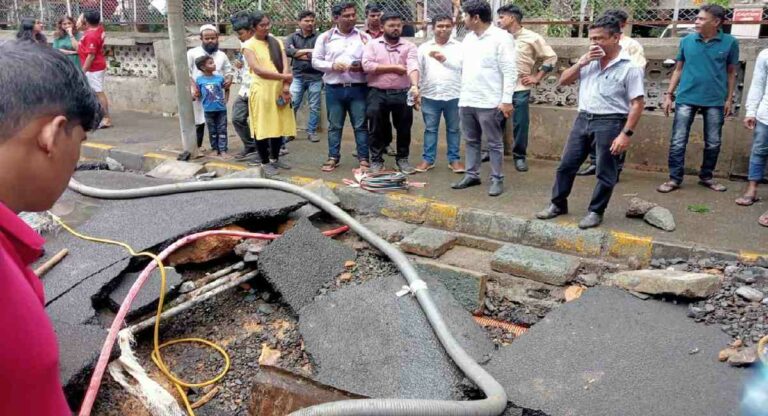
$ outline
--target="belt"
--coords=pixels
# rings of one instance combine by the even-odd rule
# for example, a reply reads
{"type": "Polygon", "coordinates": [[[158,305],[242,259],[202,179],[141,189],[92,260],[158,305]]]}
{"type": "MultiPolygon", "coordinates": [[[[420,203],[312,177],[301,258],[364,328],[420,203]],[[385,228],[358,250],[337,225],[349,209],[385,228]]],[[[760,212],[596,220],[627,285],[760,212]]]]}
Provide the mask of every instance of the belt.
{"type": "Polygon", "coordinates": [[[338,84],[326,84],[327,87],[338,88],[362,87],[363,87],[368,85],[365,83],[340,83],[338,84]]]}
{"type": "Polygon", "coordinates": [[[579,117],[583,117],[589,120],[620,120],[628,118],[628,114],[618,113],[597,114],[581,111],[579,113],[579,117]]]}
{"type": "Polygon", "coordinates": [[[409,88],[401,89],[385,89],[375,88],[374,86],[374,89],[383,93],[388,94],[397,94],[406,93],[410,90],[409,88]]]}

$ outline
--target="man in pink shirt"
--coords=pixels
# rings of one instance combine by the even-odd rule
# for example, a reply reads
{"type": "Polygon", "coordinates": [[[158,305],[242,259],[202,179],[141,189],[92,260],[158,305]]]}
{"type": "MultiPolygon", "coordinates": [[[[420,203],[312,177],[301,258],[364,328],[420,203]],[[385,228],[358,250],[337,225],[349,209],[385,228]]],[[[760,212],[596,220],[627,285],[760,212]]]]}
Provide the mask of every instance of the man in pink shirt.
{"type": "Polygon", "coordinates": [[[102,117],[99,103],[80,68],[58,51],[25,42],[5,42],[0,44],[0,106],[0,164],[3,168],[0,178],[0,415],[70,416],[71,412],[65,399],[59,378],[59,359],[56,338],[51,322],[45,312],[43,287],[39,279],[28,266],[41,256],[44,240],[16,215],[23,211],[37,212],[49,209],[64,191],[79,159],[81,141],[86,139],[86,132],[97,127],[102,117]]]}
{"type": "Polygon", "coordinates": [[[415,44],[400,39],[403,25],[401,15],[387,12],[381,18],[384,36],[368,42],[363,52],[363,68],[368,76],[368,85],[370,89],[367,99],[367,115],[370,121],[369,149],[371,161],[371,171],[375,173],[384,169],[383,153],[392,140],[392,124],[397,135],[396,145],[397,149],[396,166],[402,173],[409,174],[416,172],[408,161],[413,113],[408,98],[409,92],[414,105],[419,103],[419,72],[417,48],[415,44]]]}

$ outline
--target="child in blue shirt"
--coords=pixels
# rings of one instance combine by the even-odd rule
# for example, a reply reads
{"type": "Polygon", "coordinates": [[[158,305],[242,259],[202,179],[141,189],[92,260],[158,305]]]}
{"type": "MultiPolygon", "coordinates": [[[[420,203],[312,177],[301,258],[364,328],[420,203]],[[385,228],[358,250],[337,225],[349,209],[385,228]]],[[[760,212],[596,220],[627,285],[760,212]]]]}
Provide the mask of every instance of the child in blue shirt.
{"type": "Polygon", "coordinates": [[[227,115],[226,106],[229,91],[225,89],[224,84],[225,80],[223,76],[215,73],[216,69],[215,63],[212,57],[207,55],[199,57],[195,61],[195,65],[203,74],[198,77],[195,81],[197,87],[196,98],[201,100],[209,133],[210,139],[211,149],[224,159],[229,159],[232,157],[227,154],[228,147],[227,130],[227,115]]]}

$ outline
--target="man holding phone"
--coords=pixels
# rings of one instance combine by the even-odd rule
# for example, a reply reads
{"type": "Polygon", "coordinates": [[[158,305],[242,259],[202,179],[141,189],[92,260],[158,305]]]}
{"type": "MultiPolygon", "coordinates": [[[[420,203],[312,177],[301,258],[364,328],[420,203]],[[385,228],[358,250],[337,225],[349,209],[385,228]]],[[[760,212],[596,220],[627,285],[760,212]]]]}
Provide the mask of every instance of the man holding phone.
{"type": "Polygon", "coordinates": [[[586,160],[593,140],[596,148],[597,181],[587,215],[579,223],[579,228],[586,229],[600,225],[617,180],[621,153],[629,146],[631,137],[644,108],[644,69],[632,64],[630,56],[618,46],[621,34],[620,21],[612,16],[603,16],[590,26],[589,33],[591,44],[588,52],[581,57],[576,64],[564,71],[560,79],[560,85],[569,85],[579,80],[579,112],[565,146],[560,164],[557,169],[551,202],[548,208],[536,214],[539,219],[550,219],[568,213],[567,199],[571,191],[579,166],[586,160]]]}

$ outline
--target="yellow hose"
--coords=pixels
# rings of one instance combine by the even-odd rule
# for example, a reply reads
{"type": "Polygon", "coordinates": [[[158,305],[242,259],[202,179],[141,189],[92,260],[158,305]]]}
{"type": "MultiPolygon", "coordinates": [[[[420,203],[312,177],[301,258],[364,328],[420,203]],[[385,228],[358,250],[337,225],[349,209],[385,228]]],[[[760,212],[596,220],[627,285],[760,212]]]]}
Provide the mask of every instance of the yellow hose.
{"type": "Polygon", "coordinates": [[[194,387],[204,387],[215,383],[221,380],[229,370],[231,362],[229,355],[223,348],[208,340],[200,338],[187,338],[171,340],[160,345],[159,338],[160,319],[163,308],[166,289],[166,272],[161,259],[155,254],[148,252],[136,252],[132,247],[125,243],[117,241],[92,237],[81,234],[70,227],[54,214],[49,214],[60,226],[73,235],[81,239],[88,241],[119,246],[127,250],[132,256],[137,257],[141,256],[151,258],[156,264],[160,271],[161,285],[159,299],[154,328],[153,341],[153,350],[150,357],[160,370],[172,383],[179,393],[189,415],[194,416],[195,404],[191,404],[183,387],[189,388],[194,387]],[[224,358],[224,368],[218,375],[211,379],[197,383],[192,383],[182,380],[173,374],[162,359],[161,350],[168,346],[182,343],[196,343],[205,345],[217,351],[224,358]]]}

